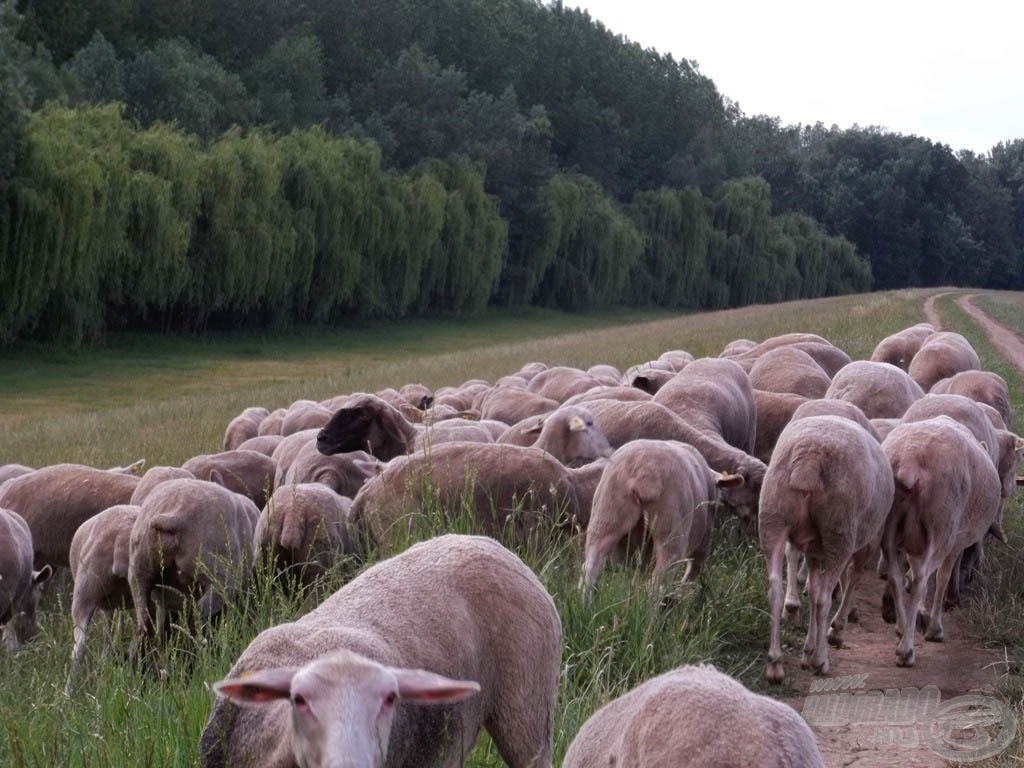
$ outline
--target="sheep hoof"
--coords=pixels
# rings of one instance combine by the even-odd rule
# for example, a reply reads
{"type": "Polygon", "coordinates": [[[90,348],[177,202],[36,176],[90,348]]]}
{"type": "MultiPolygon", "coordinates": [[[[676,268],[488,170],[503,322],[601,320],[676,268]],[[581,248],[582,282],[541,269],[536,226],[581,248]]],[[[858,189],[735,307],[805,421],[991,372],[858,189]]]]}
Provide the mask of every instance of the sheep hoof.
{"type": "Polygon", "coordinates": [[[919,612],[917,615],[916,627],[918,631],[925,632],[927,631],[929,624],[929,619],[928,614],[919,612]]]}
{"type": "Polygon", "coordinates": [[[842,631],[834,626],[829,629],[827,640],[830,645],[836,648],[842,648],[843,646],[842,631]]]}
{"type": "Polygon", "coordinates": [[[784,608],[784,619],[789,622],[794,623],[799,623],[800,619],[801,607],[798,603],[796,604],[787,604],[784,608]]]}
{"type": "Polygon", "coordinates": [[[898,648],[896,652],[897,658],[897,665],[903,667],[909,667],[914,666],[915,660],[915,653],[912,648],[907,651],[902,651],[898,648]]]}
{"type": "Polygon", "coordinates": [[[936,628],[933,632],[933,628],[929,627],[928,631],[925,632],[924,639],[931,642],[944,642],[944,631],[940,628],[936,628]]]}
{"type": "Polygon", "coordinates": [[[766,666],[765,676],[768,681],[775,684],[781,684],[784,679],[784,668],[781,660],[769,661],[766,666]]]}

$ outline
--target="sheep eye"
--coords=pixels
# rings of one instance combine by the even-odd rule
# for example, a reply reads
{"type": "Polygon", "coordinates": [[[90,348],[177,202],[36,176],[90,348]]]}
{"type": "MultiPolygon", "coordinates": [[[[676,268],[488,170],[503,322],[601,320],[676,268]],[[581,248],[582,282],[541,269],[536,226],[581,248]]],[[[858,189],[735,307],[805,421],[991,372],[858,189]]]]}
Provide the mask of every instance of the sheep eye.
{"type": "Polygon", "coordinates": [[[295,694],[291,699],[293,707],[301,708],[305,708],[307,705],[307,701],[305,697],[300,694],[295,694]]]}
{"type": "Polygon", "coordinates": [[[385,698],[385,703],[389,705],[393,705],[397,697],[397,693],[392,691],[387,694],[385,698]]]}

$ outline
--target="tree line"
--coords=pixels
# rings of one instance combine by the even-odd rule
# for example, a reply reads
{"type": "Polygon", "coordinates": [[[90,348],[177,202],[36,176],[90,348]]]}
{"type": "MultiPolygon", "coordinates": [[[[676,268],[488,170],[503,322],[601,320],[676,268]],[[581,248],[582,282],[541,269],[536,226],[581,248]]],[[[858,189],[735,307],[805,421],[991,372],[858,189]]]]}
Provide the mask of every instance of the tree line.
{"type": "Polygon", "coordinates": [[[660,54],[616,35],[583,12],[527,0],[100,0],[4,1],[0,3],[0,342],[32,337],[84,340],[125,324],[188,330],[220,325],[316,322],[535,303],[575,310],[625,303],[700,309],[937,282],[1018,288],[1024,280],[1024,141],[1001,144],[984,158],[876,129],[782,126],[773,117],[747,117],[691,62],[660,54]]]}

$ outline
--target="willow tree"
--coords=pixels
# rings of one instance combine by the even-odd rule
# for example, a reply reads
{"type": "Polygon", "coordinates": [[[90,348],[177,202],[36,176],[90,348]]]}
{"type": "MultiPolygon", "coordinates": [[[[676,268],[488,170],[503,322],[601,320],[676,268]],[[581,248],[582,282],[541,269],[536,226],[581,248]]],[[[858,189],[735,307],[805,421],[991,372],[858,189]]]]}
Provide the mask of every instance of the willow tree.
{"type": "Polygon", "coordinates": [[[539,287],[541,304],[567,310],[578,310],[610,305],[623,299],[630,272],[642,254],[643,245],[640,233],[594,180],[579,174],[556,174],[548,184],[549,215],[543,240],[553,248],[554,257],[539,287]]]}

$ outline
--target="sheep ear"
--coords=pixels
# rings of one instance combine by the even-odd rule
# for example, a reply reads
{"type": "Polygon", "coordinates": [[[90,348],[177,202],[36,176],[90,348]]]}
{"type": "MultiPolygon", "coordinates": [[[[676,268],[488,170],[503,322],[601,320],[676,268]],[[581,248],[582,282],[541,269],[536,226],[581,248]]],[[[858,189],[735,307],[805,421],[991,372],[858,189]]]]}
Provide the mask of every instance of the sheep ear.
{"type": "Polygon", "coordinates": [[[742,486],[746,482],[743,476],[739,474],[731,474],[724,470],[721,474],[716,477],[716,486],[719,488],[733,488],[742,486]]]}
{"type": "Polygon", "coordinates": [[[398,682],[400,699],[414,703],[442,703],[459,701],[474,695],[480,691],[480,685],[473,681],[462,681],[450,679],[440,675],[420,670],[391,669],[398,682]]]}
{"type": "Polygon", "coordinates": [[[209,477],[209,481],[219,485],[223,487],[227,487],[224,479],[222,475],[219,471],[214,469],[210,471],[209,477]]]}
{"type": "Polygon", "coordinates": [[[369,479],[374,477],[382,473],[385,465],[381,462],[374,460],[355,459],[353,462],[354,466],[358,469],[369,479]]]}
{"type": "Polygon", "coordinates": [[[298,668],[291,667],[260,670],[245,674],[238,678],[229,678],[215,684],[214,689],[219,695],[241,704],[260,704],[290,698],[291,681],[298,668]]]}
{"type": "Polygon", "coordinates": [[[569,431],[574,432],[585,431],[587,427],[586,423],[583,418],[576,416],[569,421],[569,431]]]}
{"type": "Polygon", "coordinates": [[[146,463],[145,458],[141,458],[131,464],[126,468],[130,474],[137,475],[141,475],[146,463]]]}
{"type": "Polygon", "coordinates": [[[52,567],[48,564],[43,566],[40,570],[32,572],[32,580],[33,584],[40,585],[49,580],[52,575],[53,571],[52,567]]]}
{"type": "Polygon", "coordinates": [[[424,395],[419,401],[417,405],[420,410],[426,410],[431,407],[434,401],[434,397],[431,395],[424,395]]]}
{"type": "Polygon", "coordinates": [[[542,431],[544,423],[544,419],[540,418],[535,423],[524,430],[524,434],[531,434],[536,433],[542,431]]]}

